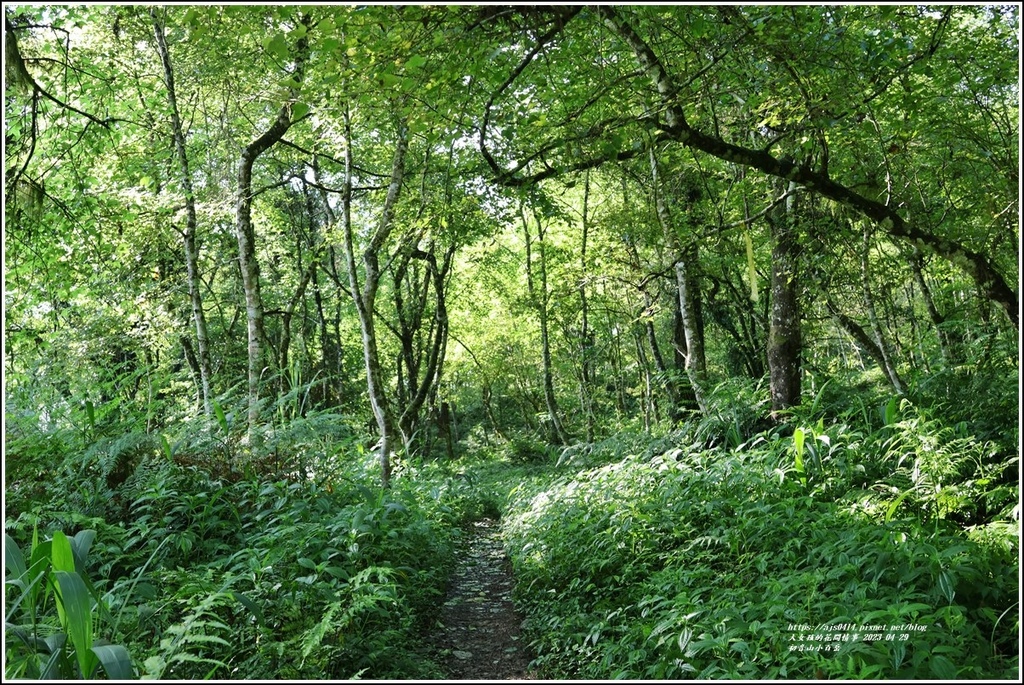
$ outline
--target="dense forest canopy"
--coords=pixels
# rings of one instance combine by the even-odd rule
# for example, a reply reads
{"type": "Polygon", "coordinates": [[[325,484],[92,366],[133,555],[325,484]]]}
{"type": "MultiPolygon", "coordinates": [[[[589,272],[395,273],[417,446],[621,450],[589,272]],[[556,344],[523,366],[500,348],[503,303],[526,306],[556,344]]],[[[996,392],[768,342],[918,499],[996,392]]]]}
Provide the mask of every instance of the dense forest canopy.
{"type": "MultiPolygon", "coordinates": [[[[966,527],[1010,518],[1018,447],[1020,8],[1000,5],[778,5],[420,6],[311,5],[5,5],[4,342],[6,521],[27,531],[50,484],[98,477],[64,508],[111,521],[110,500],[151,452],[226,481],[254,478],[328,482],[371,453],[382,485],[420,459],[452,459],[499,445],[523,461],[570,455],[629,430],[653,434],[697,426],[702,446],[737,449],[765,430],[782,439],[799,434],[795,466],[806,487],[811,467],[802,461],[805,431],[792,422],[827,405],[863,418],[895,425],[903,408],[921,408],[949,440],[977,439],[976,470],[937,477],[968,484],[942,511],[966,527]]],[[[808,444],[826,444],[822,423],[808,444]]]]}

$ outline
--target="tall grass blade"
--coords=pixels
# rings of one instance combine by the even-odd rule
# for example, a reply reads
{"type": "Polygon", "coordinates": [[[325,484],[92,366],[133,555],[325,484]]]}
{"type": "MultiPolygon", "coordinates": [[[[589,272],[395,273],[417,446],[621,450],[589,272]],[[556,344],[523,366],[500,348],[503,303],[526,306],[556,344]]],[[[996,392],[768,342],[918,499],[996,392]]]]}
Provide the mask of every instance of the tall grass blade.
{"type": "Polygon", "coordinates": [[[911,494],[918,489],[918,486],[914,486],[901,493],[890,505],[885,516],[885,522],[890,522],[899,505],[911,494]]]}
{"type": "Polygon", "coordinates": [[[62,624],[74,647],[82,678],[89,678],[97,662],[97,658],[91,651],[93,638],[90,596],[82,579],[77,573],[60,570],[54,570],[54,576],[58,592],[58,607],[62,616],[62,624]]]}

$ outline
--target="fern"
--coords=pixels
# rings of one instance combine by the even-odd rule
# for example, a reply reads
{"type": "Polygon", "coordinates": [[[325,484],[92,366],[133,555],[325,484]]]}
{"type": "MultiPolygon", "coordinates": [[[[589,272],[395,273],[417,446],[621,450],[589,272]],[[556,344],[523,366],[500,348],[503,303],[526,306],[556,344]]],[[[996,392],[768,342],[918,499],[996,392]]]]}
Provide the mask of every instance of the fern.
{"type": "MultiPolygon", "coordinates": [[[[228,664],[207,654],[211,646],[230,648],[231,644],[223,636],[231,633],[232,629],[218,615],[217,610],[236,602],[236,596],[229,590],[237,579],[229,575],[221,587],[216,591],[205,595],[180,622],[170,626],[165,630],[166,636],[161,639],[158,653],[147,658],[144,663],[146,673],[144,679],[163,679],[166,675],[177,678],[194,676],[185,664],[204,664],[213,667],[201,677],[210,678],[219,668],[228,669],[228,664]]],[[[222,649],[219,653],[227,653],[230,649],[222,649]]]]}

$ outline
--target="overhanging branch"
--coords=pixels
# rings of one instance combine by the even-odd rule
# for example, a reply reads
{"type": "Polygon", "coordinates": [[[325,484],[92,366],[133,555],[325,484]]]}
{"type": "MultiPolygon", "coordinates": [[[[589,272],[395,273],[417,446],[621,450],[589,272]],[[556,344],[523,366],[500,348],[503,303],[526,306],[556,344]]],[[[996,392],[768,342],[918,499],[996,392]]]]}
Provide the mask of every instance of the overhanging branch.
{"type": "Polygon", "coordinates": [[[690,148],[699,150],[723,160],[757,169],[769,175],[793,181],[838,203],[851,208],[876,222],[891,236],[904,239],[944,257],[964,269],[988,297],[1002,305],[1015,327],[1019,328],[1019,303],[1017,295],[987,257],[954,241],[931,234],[915,225],[906,222],[898,212],[888,206],[859,194],[822,173],[788,159],[778,159],[767,152],[735,145],[697,130],[688,123],[677,98],[678,91],[673,80],[654,51],[618,13],[613,6],[600,6],[598,11],[606,26],[622,39],[633,51],[637,59],[648,73],[664,105],[665,125],[661,127],[663,136],[690,148]]]}

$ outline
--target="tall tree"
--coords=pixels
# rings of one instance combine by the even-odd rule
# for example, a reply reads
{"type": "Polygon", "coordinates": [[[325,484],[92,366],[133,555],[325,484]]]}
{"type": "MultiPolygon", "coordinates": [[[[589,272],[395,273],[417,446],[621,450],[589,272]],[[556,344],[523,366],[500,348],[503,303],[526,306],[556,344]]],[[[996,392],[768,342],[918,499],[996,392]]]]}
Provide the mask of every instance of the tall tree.
{"type": "Polygon", "coordinates": [[[196,335],[198,353],[196,361],[200,376],[202,407],[206,418],[212,417],[212,376],[209,334],[202,299],[198,249],[196,241],[197,225],[196,202],[185,137],[178,106],[171,55],[166,41],[164,19],[157,8],[151,8],[150,12],[157,47],[163,68],[164,80],[171,119],[172,134],[186,209],[186,223],[183,235],[188,289],[196,335]]]}
{"type": "Polygon", "coordinates": [[[548,271],[547,248],[545,237],[547,229],[540,211],[538,198],[534,198],[531,214],[536,228],[536,241],[531,231],[530,220],[525,203],[520,208],[525,249],[526,280],[529,299],[538,317],[540,328],[543,388],[547,417],[544,423],[548,428],[551,441],[557,444],[566,444],[570,438],[563,424],[554,389],[554,375],[551,350],[549,319],[550,315],[550,292],[548,284],[548,271]]]}
{"type": "Polygon", "coordinates": [[[698,247],[692,236],[680,236],[666,197],[666,186],[662,180],[656,153],[653,147],[650,151],[651,171],[656,212],[667,242],[674,253],[673,264],[681,323],[685,340],[684,367],[700,411],[706,414],[708,410],[707,391],[707,369],[702,326],[700,318],[700,291],[695,272],[698,267],[698,247]]]}
{"type": "Polygon", "coordinates": [[[300,92],[308,56],[308,40],[306,36],[311,24],[310,15],[302,15],[298,23],[302,28],[296,44],[293,69],[289,77],[287,91],[289,98],[280,108],[270,127],[243,148],[239,159],[237,179],[235,213],[235,232],[238,245],[238,256],[246,307],[247,333],[247,404],[247,420],[250,442],[256,439],[260,413],[259,387],[264,368],[262,348],[265,337],[263,300],[261,294],[259,264],[257,259],[255,233],[252,222],[252,179],[254,162],[281,139],[293,124],[293,107],[300,92]]]}
{"type": "MultiPolygon", "coordinates": [[[[572,107],[561,125],[548,127],[554,134],[545,137],[529,136],[529,150],[510,150],[511,159],[499,161],[490,150],[487,132],[500,95],[506,94],[542,51],[551,59],[570,59],[568,51],[554,56],[551,49],[576,17],[589,17],[585,11],[554,12],[550,31],[534,38],[534,45],[495,91],[485,107],[479,141],[483,156],[497,182],[512,186],[529,185],[551,177],[643,154],[642,137],[654,129],[657,142],[669,142],[797,184],[870,219],[890,238],[911,243],[940,256],[965,270],[984,295],[1001,306],[1015,327],[1019,327],[1019,298],[996,263],[982,250],[949,231],[937,231],[924,220],[911,221],[898,204],[884,200],[871,190],[860,191],[862,166],[854,163],[849,182],[840,182],[830,172],[837,167],[820,127],[863,121],[872,104],[908,74],[934,64],[947,39],[953,8],[934,14],[923,8],[896,29],[905,35],[860,57],[854,56],[855,35],[867,33],[868,22],[851,12],[838,15],[848,25],[832,26],[815,11],[766,9],[755,22],[737,8],[686,8],[668,14],[700,29],[696,34],[707,42],[707,53],[688,44],[681,52],[693,71],[681,73],[666,62],[654,46],[665,19],[643,8],[627,9],[604,5],[595,10],[604,27],[619,39],[651,81],[654,93],[623,91],[621,84],[635,82],[623,72],[621,80],[608,79],[619,59],[602,61],[593,90],[572,107]],[[795,34],[808,43],[807,54],[813,52],[810,42],[827,31],[838,61],[855,63],[846,69],[825,72],[810,61],[802,75],[787,57],[781,71],[794,83],[778,86],[794,92],[792,106],[808,112],[798,131],[806,136],[800,158],[772,153],[773,141],[761,149],[731,142],[722,136],[732,127],[741,130],[740,141],[759,124],[748,120],[722,122],[715,116],[712,75],[725,69],[730,57],[758,60],[769,71],[774,57],[765,54],[795,34]],[[613,97],[624,97],[634,104],[634,117],[594,118],[613,97]],[[686,109],[711,110],[712,133],[690,120],[686,109]],[[851,79],[866,91],[852,103],[842,94],[851,79]],[[893,60],[880,60],[878,51],[897,52],[893,60]],[[708,26],[721,25],[721,37],[711,37],[708,26]],[[812,80],[821,80],[823,93],[815,94],[812,80]],[[648,104],[650,96],[660,103],[656,108],[648,104]]],[[[580,58],[566,67],[580,84],[596,80],[580,67],[588,61],[580,58]]],[[[758,71],[742,64],[734,69],[750,80],[758,71]]],[[[794,132],[782,130],[773,142],[792,136],[794,132]]],[[[1005,60],[1006,44],[992,51],[1005,60]]],[[[744,95],[764,100],[766,96],[755,91],[744,95]]],[[[771,131],[768,116],[759,125],[771,131]]],[[[875,39],[866,34],[863,44],[875,39]]],[[[732,75],[728,89],[736,83],[732,75]]]]}
{"type": "Polygon", "coordinates": [[[385,244],[395,228],[395,209],[402,189],[408,146],[408,127],[405,121],[396,122],[395,146],[387,194],[373,230],[360,254],[363,282],[359,283],[359,267],[357,263],[355,232],[353,224],[353,192],[355,167],[353,161],[351,116],[346,103],[343,115],[345,141],[344,160],[345,164],[342,200],[342,220],[344,258],[348,275],[350,292],[358,314],[370,405],[380,433],[379,460],[383,487],[389,487],[391,476],[391,453],[395,441],[397,428],[393,409],[387,395],[377,336],[374,309],[381,282],[380,256],[385,244]]]}
{"type": "Polygon", "coordinates": [[[594,426],[595,422],[593,390],[594,341],[589,318],[589,304],[587,294],[589,277],[587,255],[588,240],[591,222],[590,202],[591,192],[591,175],[588,169],[584,174],[584,192],[581,210],[580,267],[579,285],[580,313],[579,345],[580,361],[580,399],[585,421],[587,442],[593,442],[595,434],[594,426]]]}

